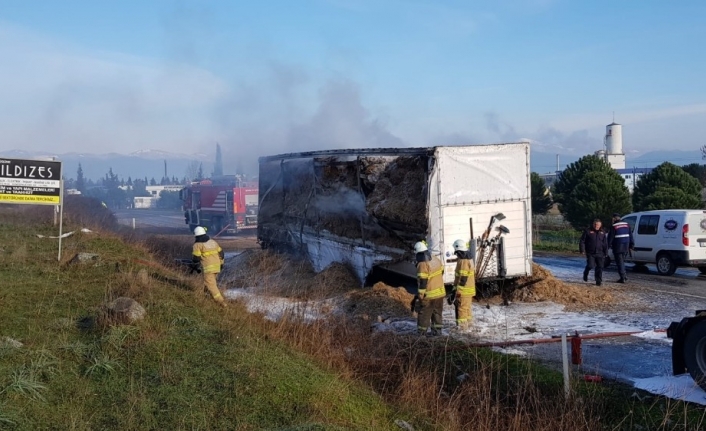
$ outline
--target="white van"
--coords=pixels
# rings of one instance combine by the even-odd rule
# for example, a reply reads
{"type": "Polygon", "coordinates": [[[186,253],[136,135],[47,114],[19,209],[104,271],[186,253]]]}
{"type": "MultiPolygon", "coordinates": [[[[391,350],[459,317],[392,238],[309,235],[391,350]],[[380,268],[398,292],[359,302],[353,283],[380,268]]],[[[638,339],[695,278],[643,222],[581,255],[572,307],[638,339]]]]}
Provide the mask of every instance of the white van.
{"type": "MultiPolygon", "coordinates": [[[[639,266],[651,263],[656,264],[657,272],[661,275],[673,275],[678,266],[690,266],[697,267],[701,273],[706,274],[706,210],[687,210],[674,209],[670,210],[656,210],[632,213],[623,216],[622,220],[628,223],[632,231],[634,242],[634,250],[631,255],[626,256],[626,262],[632,262],[639,266]]],[[[612,250],[609,255],[612,259],[612,250]]]]}

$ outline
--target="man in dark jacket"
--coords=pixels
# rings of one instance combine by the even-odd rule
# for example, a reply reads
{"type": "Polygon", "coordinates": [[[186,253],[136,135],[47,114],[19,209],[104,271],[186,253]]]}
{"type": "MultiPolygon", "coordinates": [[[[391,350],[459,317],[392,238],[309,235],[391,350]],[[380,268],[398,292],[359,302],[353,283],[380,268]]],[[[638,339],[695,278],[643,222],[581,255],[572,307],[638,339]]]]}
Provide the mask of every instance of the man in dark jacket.
{"type": "Polygon", "coordinates": [[[623,283],[627,280],[625,266],[625,257],[629,251],[634,248],[634,243],[631,229],[627,222],[621,221],[620,214],[614,213],[613,216],[613,224],[608,237],[608,241],[611,247],[620,278],[616,283],[623,283]]]}
{"type": "Polygon", "coordinates": [[[608,251],[608,245],[606,233],[601,229],[602,223],[599,219],[595,219],[592,228],[585,230],[580,239],[579,246],[580,252],[586,254],[587,263],[583,273],[583,280],[588,282],[588,275],[591,270],[595,268],[595,281],[597,286],[602,286],[602,276],[604,261],[608,251]]]}

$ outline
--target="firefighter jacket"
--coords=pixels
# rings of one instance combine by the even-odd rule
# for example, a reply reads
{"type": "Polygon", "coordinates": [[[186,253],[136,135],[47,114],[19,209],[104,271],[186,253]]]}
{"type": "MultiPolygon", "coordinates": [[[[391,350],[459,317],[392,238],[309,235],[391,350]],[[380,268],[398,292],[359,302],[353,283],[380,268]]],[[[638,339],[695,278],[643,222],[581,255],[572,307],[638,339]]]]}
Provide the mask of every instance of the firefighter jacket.
{"type": "Polygon", "coordinates": [[[444,266],[440,259],[425,253],[425,259],[417,263],[417,268],[418,290],[420,296],[424,299],[432,299],[443,298],[446,294],[443,279],[444,266]]]}
{"type": "Polygon", "coordinates": [[[609,233],[608,242],[614,253],[627,253],[630,249],[634,248],[634,243],[632,234],[629,224],[623,221],[618,221],[612,225],[612,229],[609,233]]]}
{"type": "Polygon", "coordinates": [[[470,258],[469,251],[462,254],[459,253],[459,257],[458,257],[455,271],[454,288],[457,292],[457,295],[465,296],[466,295],[475,296],[476,292],[475,283],[475,268],[474,261],[470,258]]]}
{"type": "Polygon", "coordinates": [[[588,255],[595,255],[606,256],[608,251],[608,243],[606,234],[601,230],[597,231],[592,228],[585,230],[580,239],[579,246],[579,251],[588,255]]]}
{"type": "Polygon", "coordinates": [[[192,258],[194,262],[200,262],[204,273],[207,274],[220,272],[224,257],[223,251],[216,241],[211,239],[208,235],[202,235],[198,237],[197,236],[192,249],[192,258]]]}

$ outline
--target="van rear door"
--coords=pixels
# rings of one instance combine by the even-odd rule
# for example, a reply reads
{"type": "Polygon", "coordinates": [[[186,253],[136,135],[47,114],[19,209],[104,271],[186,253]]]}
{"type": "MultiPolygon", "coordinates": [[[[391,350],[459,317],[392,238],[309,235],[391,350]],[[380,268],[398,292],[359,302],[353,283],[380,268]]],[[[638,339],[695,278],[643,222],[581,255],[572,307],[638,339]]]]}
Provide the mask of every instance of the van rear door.
{"type": "Polygon", "coordinates": [[[702,261],[702,265],[706,264],[706,211],[689,211],[687,214],[687,224],[682,230],[682,240],[684,245],[689,252],[688,261],[702,261]]]}

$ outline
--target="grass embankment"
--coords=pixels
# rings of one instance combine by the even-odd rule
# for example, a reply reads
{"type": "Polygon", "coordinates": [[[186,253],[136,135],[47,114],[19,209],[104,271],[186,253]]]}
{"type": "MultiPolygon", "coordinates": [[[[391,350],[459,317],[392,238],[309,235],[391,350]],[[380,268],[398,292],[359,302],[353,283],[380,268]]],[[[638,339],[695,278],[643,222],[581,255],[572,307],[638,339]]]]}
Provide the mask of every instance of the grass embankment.
{"type": "Polygon", "coordinates": [[[396,412],[369,388],[343,378],[311,361],[306,355],[265,334],[258,316],[250,316],[236,304],[224,311],[198,291],[187,288],[192,281],[175,282],[178,276],[162,268],[148,267],[150,272],[163,274],[161,282],[150,276],[147,282],[136,274],[142,265],[133,263],[132,258],[152,260],[145,247],[130,245],[109,233],[79,234],[64,239],[64,254],[67,258],[81,250],[101,255],[98,264],[57,264],[57,239],[38,239],[35,234],[56,235],[56,228],[27,226],[27,222],[0,220],[0,340],[0,428],[28,430],[47,429],[75,430],[114,429],[230,429],[238,430],[287,429],[392,429],[396,412]],[[91,328],[89,317],[100,316],[100,305],[123,294],[137,300],[147,309],[147,318],[133,325],[104,326],[99,323],[91,328]]]}
{"type": "Polygon", "coordinates": [[[534,250],[555,252],[578,253],[579,241],[581,236],[581,232],[577,231],[570,227],[561,230],[545,229],[539,229],[534,233],[533,248],[534,250]]]}
{"type": "Polygon", "coordinates": [[[111,233],[76,235],[64,240],[66,259],[79,251],[99,253],[99,263],[60,265],[56,262],[56,240],[36,238],[34,233],[55,234],[56,228],[28,226],[27,213],[10,221],[0,212],[0,337],[12,337],[0,346],[0,428],[23,429],[308,429],[398,429],[393,420],[402,418],[419,430],[624,430],[637,429],[664,430],[702,429],[704,412],[682,403],[653,398],[646,403],[630,397],[632,390],[618,385],[596,385],[574,380],[571,399],[564,401],[561,375],[522,358],[497,354],[487,349],[470,349],[448,338],[431,339],[370,332],[370,321],[336,316],[307,325],[293,315],[274,323],[247,312],[236,302],[225,312],[193,285],[193,281],[159,265],[144,267],[133,259],[154,260],[148,249],[159,249],[165,258],[172,259],[184,245],[151,239],[142,244],[127,243],[111,233]],[[93,328],[86,316],[102,316],[100,305],[122,294],[138,300],[147,310],[147,318],[132,325],[104,325],[101,318],[93,328]],[[151,275],[145,280],[138,270],[147,268],[151,275]]]}

